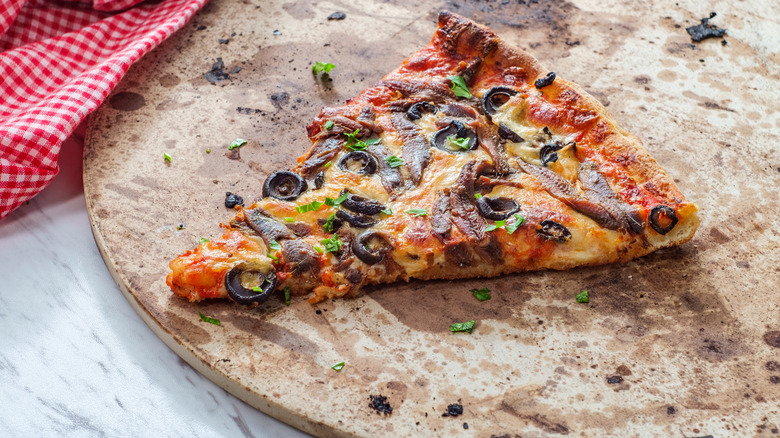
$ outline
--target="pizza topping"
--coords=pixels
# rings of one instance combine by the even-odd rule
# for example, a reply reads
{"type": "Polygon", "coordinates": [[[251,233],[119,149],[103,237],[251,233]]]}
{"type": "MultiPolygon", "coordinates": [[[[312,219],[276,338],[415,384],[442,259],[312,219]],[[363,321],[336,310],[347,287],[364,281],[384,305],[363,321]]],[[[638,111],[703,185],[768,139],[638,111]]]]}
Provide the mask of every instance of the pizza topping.
{"type": "Polygon", "coordinates": [[[472,95],[469,90],[463,77],[459,76],[449,76],[448,78],[451,82],[451,89],[454,95],[458,97],[463,97],[467,99],[471,99],[472,95]]]}
{"type": "Polygon", "coordinates": [[[304,160],[297,168],[303,176],[308,178],[312,175],[321,170],[321,167],[333,160],[341,149],[344,142],[343,139],[331,138],[319,139],[313,146],[311,150],[304,156],[304,160]]]}
{"type": "Polygon", "coordinates": [[[356,228],[368,228],[376,224],[378,221],[370,216],[364,214],[358,213],[350,213],[343,210],[339,210],[335,213],[335,217],[350,224],[352,226],[356,228]]]}
{"type": "Polygon", "coordinates": [[[620,199],[617,195],[611,188],[605,177],[597,170],[598,166],[595,162],[587,161],[579,165],[578,174],[578,179],[583,189],[584,196],[590,201],[604,208],[617,223],[617,228],[621,228],[632,232],[638,234],[642,232],[644,228],[644,222],[642,217],[636,208],[620,199]]]}
{"type": "Polygon", "coordinates": [[[368,153],[364,151],[352,151],[342,156],[338,163],[340,169],[362,175],[371,175],[376,173],[378,163],[376,159],[368,153]]]}
{"type": "Polygon", "coordinates": [[[263,197],[272,197],[284,201],[291,201],[297,199],[303,192],[307,190],[308,185],[304,179],[297,173],[290,171],[276,171],[269,176],[264,183],[262,193],[263,197]]]}
{"type": "Polygon", "coordinates": [[[402,148],[402,158],[408,171],[412,183],[416,186],[421,182],[423,170],[427,167],[431,160],[430,145],[428,141],[420,132],[419,128],[400,113],[394,113],[391,117],[392,124],[403,143],[402,148]]]}
{"type": "Polygon", "coordinates": [[[482,216],[488,219],[497,221],[504,220],[510,217],[520,210],[520,206],[515,200],[505,197],[490,198],[485,196],[476,199],[476,206],[482,216]]]}
{"type": "Polygon", "coordinates": [[[385,159],[389,166],[394,168],[402,166],[404,163],[403,159],[402,159],[395,155],[391,155],[385,158],[385,159]]]}
{"type": "Polygon", "coordinates": [[[249,227],[259,234],[268,245],[273,241],[292,238],[293,234],[286,226],[267,216],[262,211],[253,209],[243,210],[244,220],[249,227]]]}
{"type": "Polygon", "coordinates": [[[664,235],[671,231],[674,228],[678,221],[675,211],[671,207],[664,205],[657,205],[651,209],[649,216],[649,223],[654,230],[660,234],[664,235]]]}
{"type": "MultiPolygon", "coordinates": [[[[318,190],[323,186],[324,182],[324,171],[320,171],[316,176],[314,179],[314,189],[312,190],[318,190]]],[[[327,164],[326,167],[328,167],[327,164]]]]}
{"type": "Polygon", "coordinates": [[[321,224],[325,232],[329,233],[333,232],[340,227],[341,221],[336,221],[336,213],[334,212],[323,222],[321,224]]]}
{"type": "Polygon", "coordinates": [[[489,116],[495,114],[499,107],[508,101],[510,97],[516,95],[517,91],[504,86],[498,86],[490,89],[483,95],[482,102],[483,112],[489,116]]]}
{"type": "Polygon", "coordinates": [[[544,145],[540,150],[540,160],[543,166],[546,166],[550,163],[556,162],[558,160],[558,156],[557,151],[562,150],[562,145],[556,143],[544,145]]]}
{"type": "MultiPolygon", "coordinates": [[[[389,194],[393,194],[403,188],[403,178],[399,169],[393,165],[393,156],[381,142],[380,144],[370,145],[368,151],[371,155],[377,159],[378,167],[378,174],[384,188],[389,194]]],[[[403,160],[399,159],[403,165],[403,160]]]]}
{"type": "Polygon", "coordinates": [[[383,205],[377,201],[348,193],[346,198],[343,203],[343,207],[354,212],[369,215],[374,215],[379,213],[386,208],[383,205]]]}
{"type": "Polygon", "coordinates": [[[498,130],[498,134],[501,139],[508,140],[517,143],[521,143],[525,140],[522,137],[513,131],[504,123],[500,121],[498,130]]]}
{"type": "Polygon", "coordinates": [[[276,272],[271,268],[271,272],[265,273],[258,270],[245,268],[245,265],[241,264],[234,267],[228,271],[225,277],[225,285],[229,296],[237,303],[246,305],[256,303],[261,303],[267,300],[273,291],[277,282],[276,272]]]}
{"type": "Polygon", "coordinates": [[[509,235],[513,234],[525,221],[525,219],[522,215],[518,214],[514,214],[514,221],[505,225],[505,229],[509,235]]]}
{"type": "Polygon", "coordinates": [[[322,243],[324,247],[325,252],[329,253],[332,252],[338,252],[343,244],[338,235],[334,235],[330,238],[321,240],[320,243],[322,243]]]}
{"type": "Polygon", "coordinates": [[[546,239],[550,240],[554,240],[558,242],[565,242],[571,239],[571,233],[566,227],[559,223],[551,220],[543,220],[537,227],[537,233],[546,239]]]}
{"type": "Polygon", "coordinates": [[[449,189],[446,189],[437,195],[432,207],[431,223],[432,231],[436,237],[443,241],[447,240],[450,236],[452,226],[450,210],[450,202],[449,189]]]}
{"type": "Polygon", "coordinates": [[[459,103],[453,102],[442,105],[442,112],[446,115],[452,117],[475,119],[480,115],[473,107],[459,103]]]}
{"type": "Polygon", "coordinates": [[[289,240],[284,242],[282,249],[282,253],[285,265],[285,271],[297,275],[308,274],[312,274],[311,278],[319,274],[320,271],[319,256],[311,245],[301,240],[289,240]]]}
{"type": "Polygon", "coordinates": [[[431,102],[424,101],[413,104],[407,111],[406,115],[409,120],[414,121],[422,118],[424,112],[425,113],[435,114],[438,112],[438,108],[431,102]]]}
{"type": "Polygon", "coordinates": [[[554,82],[556,76],[555,72],[549,72],[546,76],[545,78],[541,78],[536,80],[534,84],[537,89],[540,89],[550,85],[554,82]]]}
{"type": "Polygon", "coordinates": [[[381,262],[387,252],[392,251],[393,247],[386,236],[382,233],[375,231],[366,231],[353,240],[352,249],[355,255],[362,261],[367,264],[371,265],[381,262]]]}
{"type": "Polygon", "coordinates": [[[458,153],[473,150],[477,144],[477,135],[471,128],[467,128],[463,123],[457,120],[452,120],[448,126],[440,130],[434,134],[433,141],[434,146],[439,149],[449,153],[458,153]]]}

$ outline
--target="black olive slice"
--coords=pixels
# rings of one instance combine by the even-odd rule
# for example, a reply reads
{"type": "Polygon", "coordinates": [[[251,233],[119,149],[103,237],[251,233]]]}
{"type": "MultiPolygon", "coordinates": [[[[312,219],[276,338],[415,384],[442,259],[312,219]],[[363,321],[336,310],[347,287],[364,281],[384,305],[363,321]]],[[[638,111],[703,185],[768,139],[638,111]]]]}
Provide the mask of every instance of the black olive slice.
{"type": "Polygon", "coordinates": [[[661,235],[664,235],[671,231],[676,225],[679,222],[675,212],[671,207],[664,205],[657,205],[651,209],[649,216],[649,222],[652,228],[661,235]],[[663,226],[660,221],[663,216],[667,219],[663,222],[669,225],[663,226]]]}
{"type": "Polygon", "coordinates": [[[488,115],[492,115],[496,113],[499,107],[500,107],[512,96],[516,95],[517,91],[507,87],[502,86],[498,86],[490,89],[483,95],[482,102],[483,111],[488,115]]]}
{"type": "Polygon", "coordinates": [[[566,227],[561,224],[551,220],[543,220],[537,227],[537,233],[546,239],[553,240],[560,242],[565,242],[571,239],[571,233],[566,227]]]}
{"type": "Polygon", "coordinates": [[[351,211],[368,215],[374,215],[380,213],[386,207],[377,201],[351,194],[350,193],[341,205],[345,208],[351,211]]]}
{"type": "Polygon", "coordinates": [[[492,220],[504,220],[510,217],[515,213],[519,211],[520,207],[516,201],[510,198],[503,197],[491,198],[484,196],[477,199],[476,204],[478,210],[483,217],[492,220]]]}
{"type": "Polygon", "coordinates": [[[521,137],[502,122],[499,123],[498,133],[500,138],[511,141],[516,143],[520,143],[525,140],[521,137]]]}
{"type": "Polygon", "coordinates": [[[557,153],[558,150],[562,149],[562,146],[557,144],[548,144],[543,146],[540,150],[540,160],[543,166],[547,166],[547,164],[552,163],[557,161],[559,157],[557,153]]]}
{"type": "Polygon", "coordinates": [[[549,72],[546,76],[545,78],[541,78],[536,80],[534,84],[537,89],[540,89],[550,85],[554,82],[556,76],[555,72],[549,72]]]}
{"type": "Polygon", "coordinates": [[[355,228],[368,228],[376,224],[378,221],[370,216],[358,213],[350,213],[343,210],[338,210],[336,213],[336,218],[345,221],[355,228]]]}
{"type": "Polygon", "coordinates": [[[417,120],[421,118],[424,112],[435,114],[438,112],[438,108],[434,104],[430,102],[419,102],[414,104],[408,109],[406,114],[408,119],[413,121],[417,120]]]}
{"type": "Polygon", "coordinates": [[[465,127],[461,121],[453,120],[447,127],[440,130],[434,134],[433,141],[435,147],[449,153],[458,153],[470,151],[476,148],[477,144],[477,135],[472,129],[465,127]],[[448,139],[449,137],[460,138],[468,138],[469,140],[467,148],[462,148],[451,143],[448,139]]]}
{"type": "Polygon", "coordinates": [[[308,185],[304,179],[297,173],[290,171],[276,171],[269,176],[264,183],[262,193],[264,198],[270,196],[277,199],[285,201],[290,201],[294,200],[307,190],[308,185]]]}
{"type": "Polygon", "coordinates": [[[338,166],[343,170],[363,175],[371,175],[376,173],[378,164],[376,159],[368,153],[364,151],[352,151],[342,156],[338,162],[338,166]]]}
{"type": "Polygon", "coordinates": [[[319,190],[322,186],[324,183],[324,171],[320,171],[316,176],[314,180],[314,190],[319,190]]]}
{"type": "Polygon", "coordinates": [[[231,299],[239,304],[246,305],[256,303],[261,303],[267,300],[273,292],[277,283],[277,278],[275,270],[272,267],[269,273],[264,273],[254,269],[248,269],[242,264],[236,266],[229,270],[225,277],[225,286],[231,299]],[[260,288],[259,292],[253,291],[254,286],[260,288]]]}
{"type": "Polygon", "coordinates": [[[367,264],[372,265],[382,261],[386,253],[392,250],[393,248],[388,239],[384,234],[374,231],[366,231],[353,240],[352,245],[353,253],[362,261],[367,264]]]}

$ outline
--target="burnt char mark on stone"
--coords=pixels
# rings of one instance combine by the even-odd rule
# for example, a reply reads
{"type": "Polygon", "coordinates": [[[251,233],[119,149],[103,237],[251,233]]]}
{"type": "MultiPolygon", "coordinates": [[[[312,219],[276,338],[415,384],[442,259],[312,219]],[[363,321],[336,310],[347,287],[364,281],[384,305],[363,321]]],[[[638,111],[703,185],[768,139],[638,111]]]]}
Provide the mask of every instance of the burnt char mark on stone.
{"type": "Polygon", "coordinates": [[[379,414],[383,414],[387,415],[392,414],[393,410],[391,406],[388,402],[386,396],[378,395],[369,395],[369,407],[375,411],[379,414]]]}
{"type": "Polygon", "coordinates": [[[270,95],[270,99],[272,104],[277,110],[281,110],[283,106],[287,105],[289,103],[290,97],[289,93],[285,91],[280,92],[276,93],[270,95]]]}
{"type": "Polygon", "coordinates": [[[218,57],[212,65],[211,70],[203,74],[204,78],[210,83],[212,84],[229,79],[230,77],[228,73],[224,71],[225,66],[224,62],[221,57],[218,57]]]}
{"type": "Polygon", "coordinates": [[[763,339],[766,344],[772,347],[776,348],[780,348],[780,331],[769,331],[764,334],[763,339]]]}
{"type": "Polygon", "coordinates": [[[726,34],[726,29],[720,28],[708,22],[710,19],[716,16],[716,12],[712,12],[709,17],[702,18],[700,24],[692,26],[686,28],[687,33],[689,34],[694,42],[699,42],[708,38],[719,38],[726,34]]]}
{"type": "Polygon", "coordinates": [[[529,421],[537,427],[550,434],[569,435],[570,429],[566,425],[549,420],[546,416],[538,413],[530,414],[522,413],[517,411],[516,408],[505,401],[502,401],[499,409],[518,418],[529,421]]]}
{"type": "Polygon", "coordinates": [[[231,316],[222,318],[223,321],[229,320],[234,327],[246,333],[251,339],[258,338],[273,343],[283,348],[292,352],[308,355],[316,355],[319,350],[318,345],[313,341],[282,326],[260,319],[254,314],[247,312],[230,312],[231,316]]]}
{"type": "Polygon", "coordinates": [[[140,94],[132,92],[120,92],[111,96],[109,103],[112,108],[122,111],[135,111],[146,105],[145,98],[140,94]]]}

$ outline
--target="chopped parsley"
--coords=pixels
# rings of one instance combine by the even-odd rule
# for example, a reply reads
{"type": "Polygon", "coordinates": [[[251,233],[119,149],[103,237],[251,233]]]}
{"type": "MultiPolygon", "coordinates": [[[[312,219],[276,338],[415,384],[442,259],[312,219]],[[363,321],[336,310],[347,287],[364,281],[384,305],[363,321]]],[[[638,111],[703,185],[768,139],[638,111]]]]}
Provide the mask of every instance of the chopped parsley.
{"type": "Polygon", "coordinates": [[[381,213],[388,215],[392,215],[392,211],[390,207],[387,208],[382,210],[381,209],[381,213]]]}
{"type": "Polygon", "coordinates": [[[244,139],[238,138],[231,143],[228,148],[231,151],[244,145],[248,143],[248,141],[244,139]]]}
{"type": "Polygon", "coordinates": [[[447,139],[453,144],[461,148],[461,149],[468,150],[469,148],[470,139],[468,138],[464,138],[452,136],[448,136],[447,139]]]}
{"type": "Polygon", "coordinates": [[[321,240],[322,245],[323,244],[325,252],[337,252],[343,244],[338,235],[334,235],[330,238],[321,240]]]}
{"type": "Polygon", "coordinates": [[[524,217],[522,215],[518,214],[514,214],[513,218],[514,216],[515,221],[511,223],[506,225],[505,229],[510,235],[514,233],[525,221],[524,217]]]}
{"type": "Polygon", "coordinates": [[[324,203],[326,205],[331,207],[339,205],[344,202],[347,198],[349,193],[345,192],[338,197],[339,198],[334,199],[327,197],[325,198],[324,203]]]}
{"type": "Polygon", "coordinates": [[[289,306],[291,302],[291,292],[289,287],[287,286],[286,285],[283,291],[284,291],[284,301],[287,306],[289,306]]]}
{"type": "Polygon", "coordinates": [[[468,99],[472,98],[472,94],[470,93],[463,77],[459,76],[449,76],[448,78],[451,82],[451,89],[456,97],[463,97],[468,99]]]}
{"type": "Polygon", "coordinates": [[[382,140],[378,138],[372,139],[368,139],[364,141],[356,138],[360,131],[359,127],[358,129],[351,133],[343,133],[347,138],[345,145],[346,148],[353,151],[361,151],[366,149],[368,145],[371,145],[379,143],[382,140]]]}
{"type": "Polygon", "coordinates": [[[164,153],[164,160],[168,162],[171,162],[172,158],[168,153],[164,153]]]}
{"type": "Polygon", "coordinates": [[[327,218],[326,222],[322,226],[324,231],[330,233],[334,232],[333,231],[333,225],[336,215],[335,211],[327,218]]]}
{"type": "Polygon", "coordinates": [[[467,322],[461,323],[455,323],[450,326],[450,331],[454,333],[455,332],[463,332],[472,333],[473,328],[476,321],[472,320],[467,322]]]}
{"type": "Polygon", "coordinates": [[[313,201],[310,203],[299,206],[296,207],[296,211],[299,213],[305,213],[311,211],[315,211],[315,212],[324,204],[321,202],[317,201],[313,201]]]}
{"type": "Polygon", "coordinates": [[[417,216],[418,217],[427,216],[427,211],[426,207],[421,209],[411,209],[406,211],[406,213],[417,216]]]}
{"type": "Polygon", "coordinates": [[[334,67],[335,69],[335,65],[331,63],[327,63],[318,61],[312,67],[312,71],[315,76],[320,74],[321,73],[329,73],[334,67]]]}
{"type": "Polygon", "coordinates": [[[479,289],[471,289],[471,291],[475,298],[477,298],[480,302],[483,301],[489,300],[492,298],[490,292],[491,291],[487,288],[483,288],[479,289]]]}
{"type": "Polygon", "coordinates": [[[282,249],[280,244],[276,241],[271,241],[268,246],[267,256],[273,260],[278,262],[278,257],[276,257],[273,253],[272,255],[272,251],[278,251],[282,249]]]}
{"type": "Polygon", "coordinates": [[[318,246],[314,246],[314,248],[317,252],[321,254],[323,253],[323,249],[318,246]]]}
{"type": "Polygon", "coordinates": [[[285,217],[285,221],[290,223],[295,222],[295,219],[292,217],[285,217]]]}
{"type": "Polygon", "coordinates": [[[334,124],[335,123],[331,120],[328,120],[324,125],[325,129],[330,130],[333,128],[334,124]]]}
{"type": "Polygon", "coordinates": [[[584,290],[575,296],[576,301],[579,303],[589,303],[588,289],[584,289],[584,290]]]}
{"type": "Polygon", "coordinates": [[[496,230],[496,229],[504,227],[506,224],[506,220],[498,220],[493,223],[494,224],[490,224],[485,228],[484,232],[488,232],[496,230]]]}
{"type": "Polygon", "coordinates": [[[212,318],[206,316],[201,312],[199,312],[200,319],[205,322],[207,322],[218,326],[222,325],[218,319],[212,318]]]}
{"type": "Polygon", "coordinates": [[[202,244],[210,241],[209,239],[205,238],[200,238],[199,243],[200,244],[202,244]]]}
{"type": "Polygon", "coordinates": [[[345,362],[343,361],[332,366],[331,368],[336,371],[341,371],[345,365],[345,362]]]}
{"type": "Polygon", "coordinates": [[[327,168],[331,166],[332,164],[332,162],[328,161],[330,162],[327,162],[324,166],[324,168],[327,168]]]}
{"type": "Polygon", "coordinates": [[[475,199],[478,199],[482,197],[483,195],[481,193],[477,193],[474,195],[475,199]]]}
{"type": "Polygon", "coordinates": [[[385,159],[390,167],[395,168],[400,166],[404,164],[404,160],[395,155],[391,155],[391,156],[385,158],[385,159]]]}

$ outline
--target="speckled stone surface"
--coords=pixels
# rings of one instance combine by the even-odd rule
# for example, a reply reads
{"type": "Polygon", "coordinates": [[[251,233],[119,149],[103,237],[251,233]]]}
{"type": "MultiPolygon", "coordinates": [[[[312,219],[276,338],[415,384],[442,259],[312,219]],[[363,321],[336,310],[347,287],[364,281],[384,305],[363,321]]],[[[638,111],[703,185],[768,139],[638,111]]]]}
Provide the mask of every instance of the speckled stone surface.
{"type": "Polygon", "coordinates": [[[84,168],[85,193],[95,236],[111,272],[139,314],[165,342],[200,372],[257,408],[312,434],[327,436],[706,436],[774,436],[780,426],[780,197],[780,115],[776,109],[780,100],[780,6],[775,2],[681,1],[675,4],[654,1],[628,6],[619,1],[433,2],[416,7],[400,1],[335,2],[215,1],[211,3],[184,29],[136,65],[92,120],[84,168]],[[223,302],[193,304],[172,295],[164,283],[169,259],[197,245],[199,237],[216,237],[232,213],[222,205],[226,191],[238,193],[250,202],[259,195],[261,182],[273,170],[290,167],[309,145],[304,128],[324,105],[338,105],[379,79],[432,37],[437,12],[444,7],[491,26],[501,37],[527,50],[562,77],[577,82],[604,103],[625,129],[637,134],[686,195],[700,206],[701,227],[692,242],[625,264],[558,272],[536,272],[485,280],[415,282],[378,287],[359,298],[311,305],[299,298],[288,308],[276,299],[253,310],[223,302]],[[728,29],[725,46],[718,38],[693,44],[685,29],[713,11],[719,12],[712,22],[728,29]],[[319,60],[337,64],[329,82],[314,80],[309,66],[319,60]],[[203,77],[220,57],[230,78],[212,85],[203,77]],[[385,395],[394,412],[380,416],[368,406],[370,395],[385,395]],[[477,320],[473,334],[450,334],[450,323],[477,320]],[[490,287],[493,299],[479,303],[468,290],[490,287]],[[441,416],[453,402],[464,406],[462,417],[441,416]],[[228,152],[227,147],[235,137],[250,140],[243,148],[228,152]],[[221,320],[221,327],[201,322],[198,311],[221,320]],[[577,303],[573,296],[587,287],[591,303],[577,303]],[[345,20],[326,20],[335,10],[346,13],[345,20]],[[340,373],[330,368],[339,361],[347,363],[340,373]]]}

